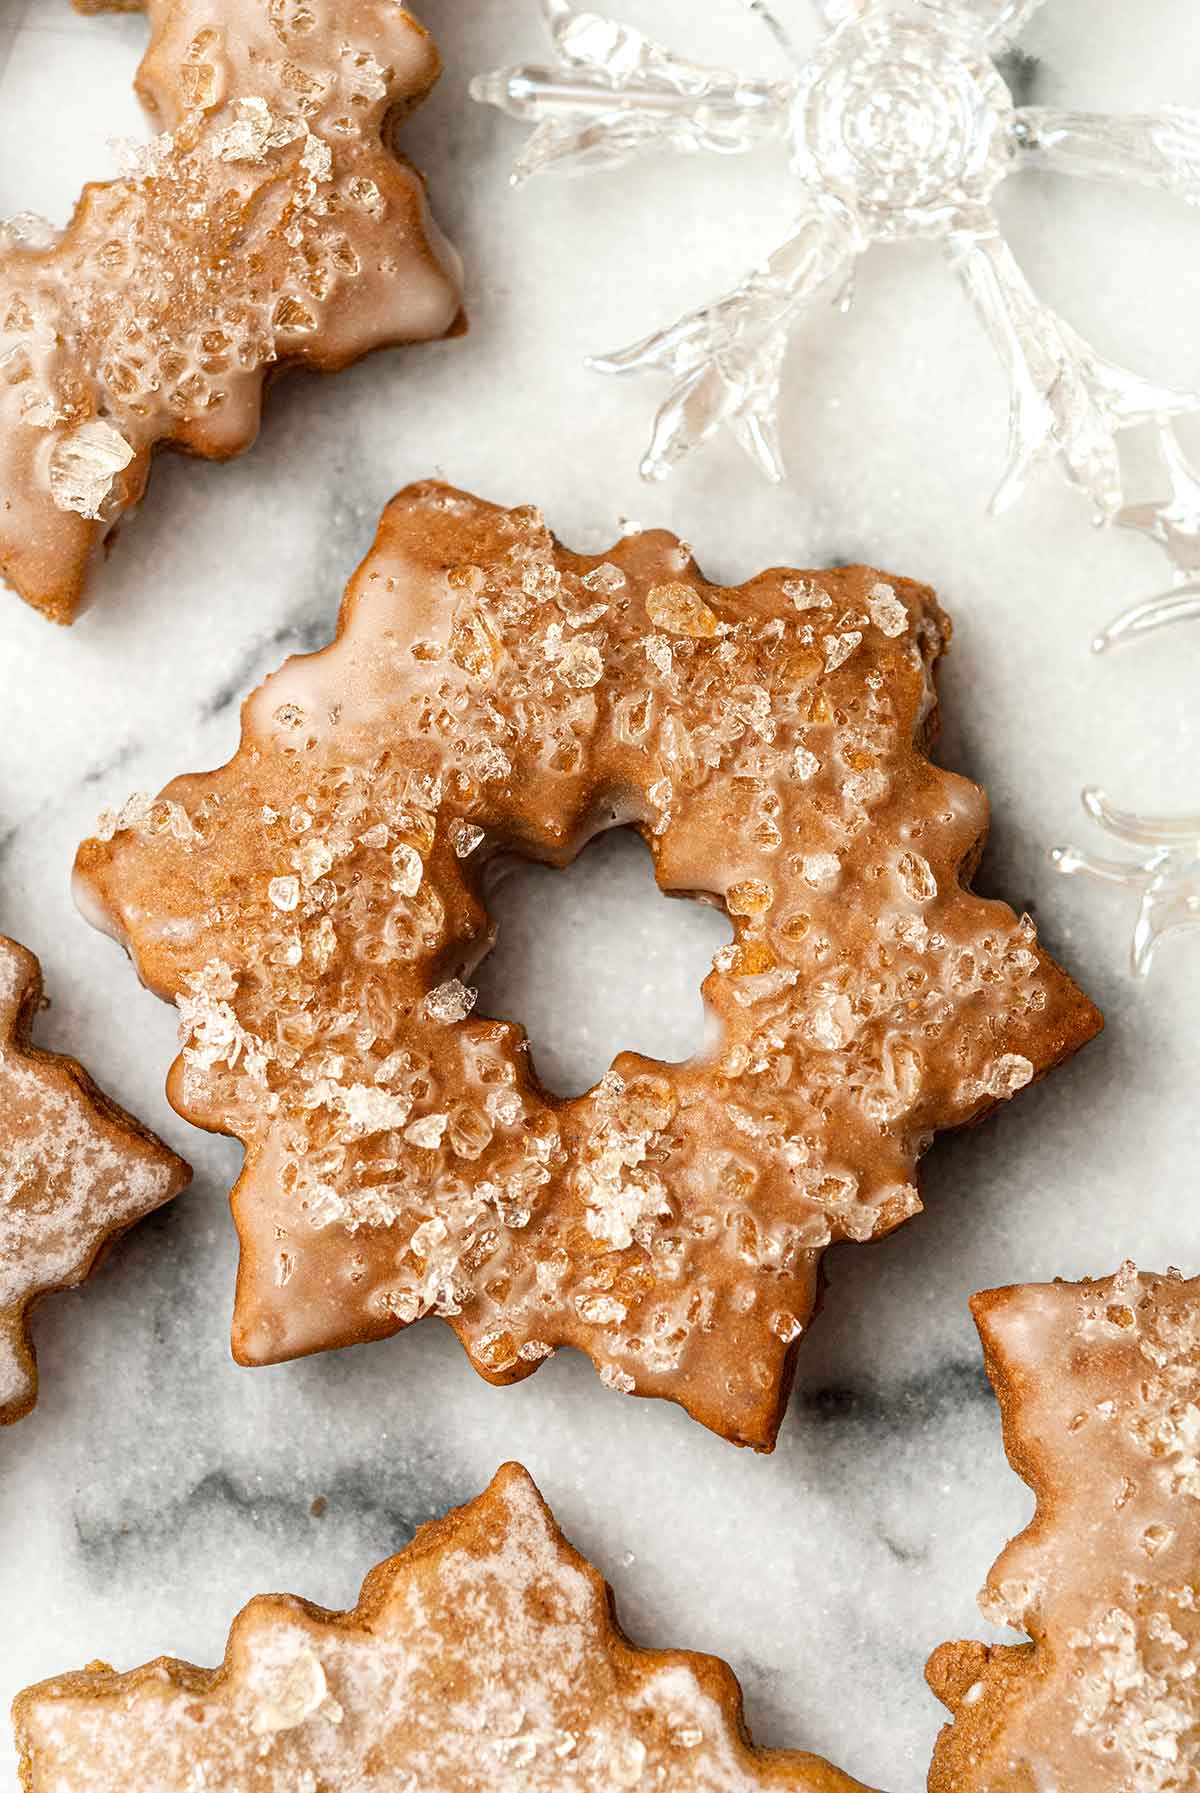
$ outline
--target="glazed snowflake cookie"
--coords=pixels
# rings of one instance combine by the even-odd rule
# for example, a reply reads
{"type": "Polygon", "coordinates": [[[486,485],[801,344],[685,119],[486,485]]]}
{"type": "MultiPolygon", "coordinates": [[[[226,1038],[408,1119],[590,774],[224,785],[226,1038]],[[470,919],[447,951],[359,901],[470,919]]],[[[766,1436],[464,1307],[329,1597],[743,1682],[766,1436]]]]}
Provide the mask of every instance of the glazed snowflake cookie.
{"type": "Polygon", "coordinates": [[[14,1711],[25,1793],[188,1793],[199,1787],[238,1789],[240,1793],[358,1793],[367,1786],[412,1793],[662,1793],[868,1793],[859,1784],[807,1753],[754,1749],[742,1723],[740,1688],[726,1664],[710,1656],[635,1648],[617,1628],[610,1591],[595,1570],[569,1546],[524,1469],[509,1463],[474,1502],[419,1530],[409,1548],[372,1572],[353,1612],[333,1614],[286,1596],[255,1599],[235,1620],[223,1668],[211,1673],[164,1658],[124,1675],[99,1667],[43,1683],[18,1696],[14,1711]]]}
{"type": "Polygon", "coordinates": [[[30,1026],[42,1000],[42,982],[37,959],[13,941],[0,937],[0,1425],[21,1419],[36,1403],[37,1373],[29,1327],[30,1310],[44,1294],[83,1282],[110,1243],[133,1223],[181,1192],[192,1172],[183,1161],[100,1092],[75,1060],[38,1050],[29,1043],[30,1026]]]}
{"type": "Polygon", "coordinates": [[[987,829],[983,792],[924,757],[937,726],[933,670],[949,639],[949,623],[927,589],[859,567],[816,573],[770,570],[734,591],[708,585],[682,544],[665,533],[632,534],[598,558],[563,549],[533,509],[506,511],[436,484],[397,496],[347,594],[334,644],[282,667],[245,705],[241,749],[225,767],[128,802],[78,854],[78,892],[87,915],[127,945],[146,984],[179,1006],[183,1045],[168,1087],[181,1114],[245,1142],[247,1162],[232,1199],[243,1248],[233,1339],[239,1361],[261,1364],[390,1334],[431,1312],[452,1325],[481,1374],[503,1384],[528,1375],[561,1344],[585,1350],[611,1388],[672,1399],[731,1441],[772,1448],[796,1350],[817,1308],[820,1258],[831,1240],[879,1238],[919,1210],[915,1165],[937,1129],[974,1121],[1074,1051],[1100,1027],[1097,1011],[1039,949],[1031,922],[963,887],[987,829]],[[488,947],[488,865],[510,852],[562,867],[601,829],[632,824],[650,844],[660,887],[722,905],[735,928],[704,986],[711,1044],[697,1061],[669,1066],[626,1052],[588,1094],[561,1102],[540,1088],[519,1027],[474,1017],[469,974],[488,947]]]}
{"type": "Polygon", "coordinates": [[[148,0],[152,38],[138,76],[138,92],[160,132],[149,144],[124,148],[121,179],[87,187],[65,232],[25,213],[0,226],[0,568],[25,600],[58,622],[71,622],[84,602],[90,569],[100,549],[146,488],[154,448],[164,445],[223,460],[247,448],[258,432],[265,376],[288,363],[334,372],[376,346],[441,338],[460,318],[459,265],[429,216],[421,177],[390,150],[390,122],[425,97],[440,67],[432,41],[397,0],[148,0]]]}
{"type": "Polygon", "coordinates": [[[929,1683],[955,1716],[941,1734],[929,1780],[931,1793],[1023,1793],[1041,1787],[1092,1793],[1182,1793],[1200,1783],[1200,1589],[1200,1282],[1139,1273],[1129,1264],[1109,1280],[1002,1289],[976,1297],[973,1306],[1002,1413],[1007,1456],[1037,1497],[1037,1516],[994,1565],[979,1604],[990,1621],[1026,1632],[1033,1642],[989,1647],[973,1642],[944,1645],[928,1664],[929,1683]]]}

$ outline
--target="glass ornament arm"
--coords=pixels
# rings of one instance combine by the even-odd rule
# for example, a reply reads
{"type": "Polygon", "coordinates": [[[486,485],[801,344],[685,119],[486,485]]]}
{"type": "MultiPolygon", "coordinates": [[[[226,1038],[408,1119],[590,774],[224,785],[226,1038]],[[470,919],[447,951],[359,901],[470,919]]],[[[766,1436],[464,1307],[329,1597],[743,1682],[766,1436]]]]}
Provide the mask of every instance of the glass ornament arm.
{"type": "Polygon", "coordinates": [[[1106,833],[1130,845],[1158,848],[1200,844],[1200,815],[1186,815],[1175,817],[1151,817],[1118,808],[1099,787],[1089,787],[1083,792],[1082,801],[1086,812],[1106,833]]]}
{"type": "Polygon", "coordinates": [[[626,349],[589,361],[597,371],[616,374],[653,369],[670,373],[677,382],[659,412],[641,471],[646,479],[664,479],[680,461],[727,425],[759,468],[774,482],[785,477],[777,421],[782,366],[791,330],[801,309],[824,293],[834,297],[845,287],[853,262],[866,245],[856,220],[841,204],[817,196],[789,239],[732,291],[626,349]]]}
{"type": "Polygon", "coordinates": [[[493,71],[471,81],[471,97],[536,128],[514,164],[514,185],[552,166],[615,167],[649,151],[667,149],[683,153],[741,154],[786,137],[794,88],[791,81],[770,81],[688,61],[629,26],[595,13],[578,12],[563,0],[544,0],[544,10],[557,58],[557,67],[529,65],[493,71]]]}
{"type": "Polygon", "coordinates": [[[1192,582],[1172,589],[1148,600],[1136,604],[1123,611],[1096,636],[1092,644],[1093,652],[1102,653],[1175,624],[1200,620],[1200,582],[1192,582]]]}
{"type": "Polygon", "coordinates": [[[1200,926],[1200,816],[1150,817],[1117,809],[1103,793],[1094,787],[1083,792],[1084,808],[1105,832],[1135,848],[1142,848],[1145,856],[1127,862],[1103,858],[1074,847],[1053,849],[1050,856],[1057,870],[1068,875],[1078,874],[1138,892],[1140,902],[1131,951],[1131,968],[1138,978],[1148,975],[1156,949],[1167,934],[1189,926],[1200,926]]]}
{"type": "Polygon", "coordinates": [[[1200,206],[1200,111],[1180,106],[1146,114],[1112,115],[1025,107],[1017,114],[1017,140],[1027,162],[1050,170],[1097,181],[1130,182],[1158,188],[1190,204],[1200,206]]]}
{"type": "Polygon", "coordinates": [[[1158,386],[1100,357],[1061,318],[1037,298],[990,212],[964,214],[949,232],[949,249],[968,293],[1008,374],[1011,391],[1008,468],[991,506],[995,513],[1007,509],[1019,496],[1033,467],[1057,456],[1069,481],[1091,499],[1101,517],[1114,517],[1124,501],[1117,443],[1118,430],[1145,421],[1197,409],[1197,396],[1158,386]]]}
{"type": "Polygon", "coordinates": [[[989,48],[993,54],[1001,52],[1014,42],[1044,4],[1044,0],[947,0],[933,0],[933,4],[983,29],[989,48]]]}

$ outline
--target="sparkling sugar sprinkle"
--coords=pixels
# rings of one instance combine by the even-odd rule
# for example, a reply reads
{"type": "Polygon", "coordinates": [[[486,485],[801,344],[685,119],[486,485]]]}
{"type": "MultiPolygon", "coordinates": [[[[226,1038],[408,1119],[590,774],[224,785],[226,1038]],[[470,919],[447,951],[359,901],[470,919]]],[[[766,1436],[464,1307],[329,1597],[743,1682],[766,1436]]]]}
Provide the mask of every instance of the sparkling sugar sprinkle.
{"type": "Polygon", "coordinates": [[[515,165],[518,183],[539,170],[572,166],[611,167],[662,149],[727,155],[786,145],[797,180],[797,219],[788,238],[734,289],[629,348],[591,361],[603,373],[657,370],[675,382],[656,422],[642,473],[657,480],[726,426],[769,479],[785,477],[777,425],[782,369],[789,342],[819,304],[848,294],[855,264],[871,243],[930,237],[942,243],[1004,366],[1011,385],[1011,458],[993,508],[1013,503],[1035,465],[1053,459],[1105,520],[1124,503],[1117,437],[1124,429],[1197,409],[1197,396],[1160,387],[1104,360],[1033,293],[1003,235],[991,200],[1003,180],[1023,167],[1157,187],[1193,204],[1200,202],[1200,112],[1176,106],[1124,116],[1016,106],[997,65],[1041,0],[957,0],[915,8],[900,0],[817,0],[829,30],[814,55],[798,53],[764,0],[749,3],[796,66],[791,79],[762,80],[728,68],[700,66],[615,19],[556,0],[540,0],[555,55],[554,67],[516,67],[479,77],[472,96],[536,127],[515,165]]]}
{"type": "Polygon", "coordinates": [[[929,1679],[955,1717],[939,1741],[929,1782],[931,1793],[986,1793],[1017,1786],[1087,1789],[1087,1793],[1180,1793],[1200,1782],[1200,1609],[1195,1571],[1200,1549],[1200,1282],[1140,1274],[1129,1264],[1105,1281],[1006,1289],[976,1297],[973,1304],[1004,1416],[1007,1451],[1037,1494],[1037,1520],[1008,1546],[993,1568],[980,1603],[991,1622],[1024,1630],[1035,1641],[1024,1648],[945,1645],[930,1662],[929,1679]]]}
{"type": "Polygon", "coordinates": [[[210,1672],[167,1661],[121,1675],[97,1668],[47,1681],[17,1696],[14,1720],[30,1793],[87,1787],[89,1793],[196,1793],[196,1789],[243,1789],[251,1793],[356,1793],[373,1786],[395,1793],[681,1793],[866,1793],[865,1789],[812,1755],[756,1749],[745,1734],[734,1676],[711,1657],[635,1648],[618,1628],[602,1578],[566,1541],[526,1471],[509,1463],[476,1501],[419,1530],[411,1547],[373,1571],[354,1612],[329,1615],[279,1595],[257,1598],[233,1622],[226,1668],[210,1672]]]}
{"type": "Polygon", "coordinates": [[[236,1206],[243,1248],[234,1333],[240,1359],[261,1362],[386,1333],[430,1313],[447,1320],[490,1380],[523,1377],[562,1343],[585,1350],[614,1389],[671,1397],[725,1436],[768,1449],[779,1425],[790,1352],[813,1318],[820,1254],[831,1240],[878,1238],[916,1212],[915,1168],[935,1129],[971,1120],[1092,1034],[1095,1011],[1037,949],[1032,923],[964,891],[958,875],[987,822],[982,793],[923,757],[947,623],[927,589],[856,568],[811,575],[766,573],[733,593],[708,585],[683,545],[660,533],[632,535],[594,562],[560,549],[535,510],[506,511],[432,484],[392,501],[334,646],[281,668],[247,703],[242,749],[224,769],[128,804],[79,855],[89,913],[109,918],[151,986],[176,994],[183,1059],[170,1088],[189,1119],[236,1134],[248,1148],[236,1206]],[[683,1066],[620,1057],[595,1089],[570,1102],[551,1102],[535,1081],[519,1030],[478,1016],[462,973],[487,947],[486,897],[499,862],[514,851],[562,865],[614,809],[647,834],[664,887],[701,893],[727,908],[735,931],[704,987],[712,1025],[708,1052],[683,1066]],[[831,665],[824,637],[853,644],[831,665]]]}
{"type": "Polygon", "coordinates": [[[81,424],[55,442],[49,461],[49,485],[53,501],[60,509],[74,511],[87,519],[99,519],[115,480],[134,458],[133,448],[111,425],[98,419],[81,424]]]}
{"type": "Polygon", "coordinates": [[[436,51],[414,19],[392,0],[224,0],[151,6],[151,42],[142,66],[161,133],[149,143],[118,145],[119,179],[90,185],[62,233],[24,215],[0,229],[0,570],[27,600],[61,622],[73,620],[98,546],[143,494],[155,445],[165,443],[222,460],[249,445],[258,430],[265,375],[282,362],[338,367],[381,343],[430,339],[448,331],[459,307],[457,264],[428,220],[422,183],[381,140],[392,109],[417,103],[437,76],[436,51]]]}

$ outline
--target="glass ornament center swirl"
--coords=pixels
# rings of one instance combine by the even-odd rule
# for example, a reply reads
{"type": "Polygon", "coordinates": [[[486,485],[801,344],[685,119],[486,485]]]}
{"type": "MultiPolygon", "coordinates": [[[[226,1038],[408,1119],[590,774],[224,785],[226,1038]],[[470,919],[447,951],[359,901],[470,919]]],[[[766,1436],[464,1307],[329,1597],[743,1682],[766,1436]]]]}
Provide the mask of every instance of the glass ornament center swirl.
{"type": "Polygon", "coordinates": [[[822,52],[807,66],[790,109],[789,130],[794,168],[808,188],[833,196],[851,214],[868,240],[889,241],[920,235],[942,236],[963,209],[986,204],[1015,158],[1014,111],[1008,87],[974,34],[951,15],[909,17],[889,4],[848,20],[827,39],[822,52]]]}

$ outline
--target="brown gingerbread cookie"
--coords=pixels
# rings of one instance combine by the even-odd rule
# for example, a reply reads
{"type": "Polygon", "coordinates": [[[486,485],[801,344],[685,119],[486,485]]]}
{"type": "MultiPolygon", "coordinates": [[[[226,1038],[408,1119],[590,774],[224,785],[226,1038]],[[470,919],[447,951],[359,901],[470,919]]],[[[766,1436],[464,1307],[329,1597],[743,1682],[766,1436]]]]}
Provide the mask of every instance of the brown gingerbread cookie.
{"type": "Polygon", "coordinates": [[[138,93],[160,132],[148,145],[128,147],[121,179],[87,186],[65,232],[25,213],[0,227],[0,570],[27,601],[58,622],[72,622],[84,601],[90,568],[102,546],[145,491],[153,450],[166,445],[211,459],[227,459],[248,447],[258,431],[265,378],[287,363],[335,372],[374,347],[444,337],[460,318],[459,265],[430,218],[421,177],[390,149],[393,122],[424,98],[440,71],[433,41],[397,0],[148,0],[152,38],[138,75],[138,93]]]}
{"type": "Polygon", "coordinates": [[[395,498],[346,596],[334,645],[284,666],[245,705],[241,749],[220,771],[175,780],[157,801],[136,797],[79,851],[77,885],[84,912],[128,946],[147,985],[179,1005],[183,1043],[168,1089],[181,1114],[244,1140],[248,1156],[233,1199],[243,1250],[233,1336],[238,1360],[260,1364],[389,1334],[430,1312],[451,1323],[481,1374],[498,1383],[525,1377],[560,1344],[585,1350],[612,1388],[670,1398],[732,1441],[772,1448],[797,1346],[816,1310],[819,1262],[830,1240],[878,1238],[919,1209],[915,1165],[936,1130],[975,1120],[1083,1044],[1101,1025],[1096,1010],[1038,948],[1031,922],[963,887],[987,828],[983,792],[924,757],[937,723],[933,671],[950,633],[929,590],[861,567],[814,574],[775,569],[732,591],[707,584],[686,548],[666,533],[629,535],[605,556],[578,556],[556,542],[535,510],[506,511],[448,488],[421,484],[395,498]],[[505,853],[565,866],[591,836],[624,822],[648,841],[662,889],[724,906],[736,931],[704,985],[711,1045],[697,1061],[669,1066],[624,1052],[594,1090],[564,1102],[539,1086],[519,1027],[473,1017],[469,971],[489,947],[488,870],[505,853]]]}
{"type": "Polygon", "coordinates": [[[37,1371],[29,1325],[30,1310],[45,1293],[76,1286],[88,1276],[110,1243],[132,1224],[179,1193],[191,1179],[190,1167],[103,1094],[75,1060],[38,1050],[29,1043],[30,1027],[43,998],[38,960],[14,942],[0,936],[0,1425],[19,1420],[35,1406],[37,1371]]]}
{"type": "Polygon", "coordinates": [[[866,1793],[860,1784],[804,1752],[755,1750],[744,1729],[739,1686],[725,1663],[711,1657],[633,1647],[617,1626],[611,1592],[597,1572],[566,1542],[526,1471],[509,1463],[474,1502],[419,1530],[409,1548],[371,1572],[354,1611],[331,1614],[295,1597],[256,1598],[234,1621],[223,1667],[211,1673],[165,1658],[123,1675],[98,1667],[43,1683],[17,1696],[14,1713],[25,1793],[190,1793],[201,1787],[239,1793],[362,1793],[368,1788],[395,1793],[716,1793],[866,1793]]]}
{"type": "Polygon", "coordinates": [[[1001,1410],[1008,1459],[1038,1498],[1035,1519],[997,1559],[979,1602],[987,1618],[1027,1633],[1032,1642],[1015,1645],[946,1644],[929,1660],[928,1681],[954,1718],[941,1734],[928,1780],[931,1793],[1176,1793],[1200,1786],[1200,1280],[1138,1273],[1128,1264],[1110,1279],[1001,1289],[980,1295],[972,1303],[1001,1410]]]}

